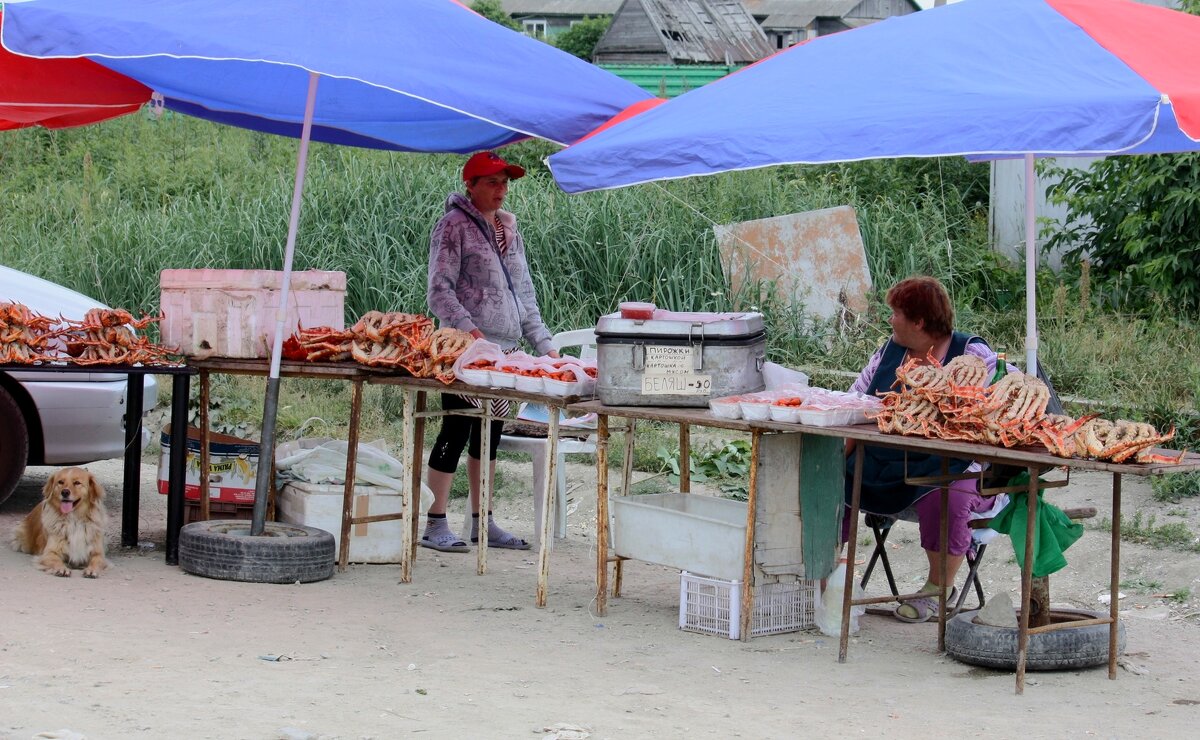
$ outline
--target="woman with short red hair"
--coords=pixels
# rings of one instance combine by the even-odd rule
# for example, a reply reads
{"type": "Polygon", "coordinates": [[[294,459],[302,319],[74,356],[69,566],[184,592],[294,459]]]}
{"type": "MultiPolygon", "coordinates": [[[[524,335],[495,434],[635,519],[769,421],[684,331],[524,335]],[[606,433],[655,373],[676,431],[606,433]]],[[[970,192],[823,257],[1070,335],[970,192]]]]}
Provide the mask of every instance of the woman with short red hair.
{"type": "MultiPolygon", "coordinates": [[[[946,288],[933,277],[917,276],[900,281],[887,292],[886,301],[893,313],[889,319],[893,335],[872,357],[850,390],[872,395],[893,390],[898,366],[912,359],[922,364],[932,359],[943,365],[953,358],[968,353],[984,359],[993,375],[997,356],[982,338],[954,331],[954,309],[946,288]]],[[[942,457],[867,445],[860,450],[864,454],[860,506],[864,512],[891,516],[913,507],[918,515],[921,545],[926,552],[929,565],[927,581],[919,591],[923,596],[904,602],[894,612],[898,620],[918,623],[937,616],[938,593],[942,587],[940,563],[940,496],[929,496],[938,488],[910,485],[905,478],[939,475],[942,471],[942,457]]],[[[948,581],[945,586],[950,587],[972,542],[968,523],[971,513],[989,509],[994,502],[979,495],[975,478],[951,483],[949,496],[948,581]]],[[[975,462],[950,458],[947,462],[951,473],[976,472],[982,468],[975,462]]],[[[847,466],[847,503],[856,450],[852,440],[848,445],[847,466]]],[[[843,539],[848,532],[849,522],[845,522],[843,539]]]]}

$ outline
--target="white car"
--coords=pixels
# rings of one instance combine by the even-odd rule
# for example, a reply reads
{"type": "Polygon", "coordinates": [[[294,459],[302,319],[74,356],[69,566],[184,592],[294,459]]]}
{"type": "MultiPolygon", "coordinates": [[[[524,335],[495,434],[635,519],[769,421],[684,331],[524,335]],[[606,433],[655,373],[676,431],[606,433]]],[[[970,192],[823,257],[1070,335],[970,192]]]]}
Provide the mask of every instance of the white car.
{"type": "MultiPolygon", "coordinates": [[[[0,370],[0,473],[0,504],[10,495],[27,465],[74,465],[123,456],[127,379],[125,375],[110,373],[65,373],[0,370]]],[[[0,302],[20,302],[35,312],[48,316],[82,319],[87,310],[106,307],[95,300],[67,288],[5,266],[0,266],[0,302]]],[[[153,409],[157,401],[157,382],[151,374],[144,377],[143,414],[153,409]]],[[[151,437],[144,428],[141,441],[143,450],[151,437]]]]}

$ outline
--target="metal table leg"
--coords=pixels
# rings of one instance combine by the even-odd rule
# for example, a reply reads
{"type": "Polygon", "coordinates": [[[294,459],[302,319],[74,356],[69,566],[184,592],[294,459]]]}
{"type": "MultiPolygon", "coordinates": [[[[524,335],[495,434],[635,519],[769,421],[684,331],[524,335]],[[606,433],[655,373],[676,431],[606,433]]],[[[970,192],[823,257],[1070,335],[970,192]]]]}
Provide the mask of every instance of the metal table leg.
{"type": "Polygon", "coordinates": [[[179,531],[183,525],[187,436],[187,410],[189,390],[189,376],[185,374],[173,375],[172,392],[172,405],[170,425],[172,443],[168,462],[169,476],[166,546],[166,564],[171,565],[178,565],[179,531]]]}
{"type": "Polygon", "coordinates": [[[841,621],[841,632],[839,640],[839,663],[846,663],[853,592],[854,566],[856,555],[856,547],[864,454],[859,450],[855,457],[852,486],[849,535],[847,545],[847,560],[844,585],[841,621]]]}
{"type": "Polygon", "coordinates": [[[122,547],[137,547],[138,531],[140,504],[140,482],[142,411],[144,395],[144,373],[130,371],[127,375],[127,393],[125,417],[125,436],[122,511],[121,543],[122,547]]]}

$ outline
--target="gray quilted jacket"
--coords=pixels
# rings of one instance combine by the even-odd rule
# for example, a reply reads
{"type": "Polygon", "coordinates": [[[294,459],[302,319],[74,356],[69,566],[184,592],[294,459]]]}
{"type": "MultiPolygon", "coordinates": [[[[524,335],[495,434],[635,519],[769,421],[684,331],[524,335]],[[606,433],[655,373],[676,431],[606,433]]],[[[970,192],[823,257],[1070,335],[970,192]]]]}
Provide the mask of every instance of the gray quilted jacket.
{"type": "Polygon", "coordinates": [[[431,311],[443,326],[468,331],[479,329],[487,339],[507,350],[515,347],[523,336],[540,355],[551,350],[551,336],[541,317],[525,254],[524,244],[513,214],[502,210],[497,213],[506,229],[508,246],[502,263],[508,274],[507,279],[494,241],[494,228],[462,193],[450,193],[446,201],[444,217],[437,223],[431,235],[427,289],[427,300],[431,311]]]}

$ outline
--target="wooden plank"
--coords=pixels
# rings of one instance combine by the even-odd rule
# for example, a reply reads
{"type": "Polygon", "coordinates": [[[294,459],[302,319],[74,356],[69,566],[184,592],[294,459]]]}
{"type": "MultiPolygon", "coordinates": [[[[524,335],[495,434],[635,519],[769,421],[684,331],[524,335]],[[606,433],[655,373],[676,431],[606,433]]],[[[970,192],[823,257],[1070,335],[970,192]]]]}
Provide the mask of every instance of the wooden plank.
{"type": "MultiPolygon", "coordinates": [[[[578,413],[595,413],[634,419],[644,419],[749,432],[759,430],[851,439],[877,446],[931,453],[954,458],[1041,468],[1063,467],[1142,476],[1150,476],[1200,471],[1200,453],[1186,452],[1180,463],[1120,464],[1088,459],[1056,457],[1044,449],[997,447],[983,444],[889,434],[882,433],[873,425],[833,426],[826,427],[765,421],[732,420],[714,417],[708,409],[624,406],[608,406],[596,401],[569,403],[568,410],[578,413]]],[[[1179,455],[1181,451],[1154,449],[1154,453],[1179,455]]]]}
{"type": "Polygon", "coordinates": [[[757,469],[758,492],[755,516],[757,536],[754,549],[753,560],[763,573],[776,576],[781,575],[804,576],[805,560],[802,550],[801,492],[801,435],[763,434],[760,442],[757,469]]]}

